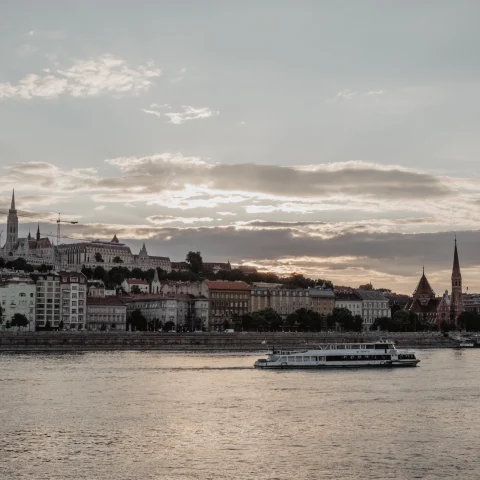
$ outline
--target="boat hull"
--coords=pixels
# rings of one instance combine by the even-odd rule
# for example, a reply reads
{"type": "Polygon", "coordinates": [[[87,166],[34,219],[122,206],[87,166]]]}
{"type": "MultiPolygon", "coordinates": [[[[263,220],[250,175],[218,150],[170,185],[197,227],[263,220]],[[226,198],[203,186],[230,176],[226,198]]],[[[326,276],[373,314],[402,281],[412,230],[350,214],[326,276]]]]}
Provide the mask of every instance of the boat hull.
{"type": "Polygon", "coordinates": [[[320,369],[357,368],[374,368],[413,367],[417,366],[420,360],[412,360],[410,361],[387,361],[376,363],[351,363],[335,364],[332,362],[327,364],[307,365],[282,364],[263,362],[255,362],[254,367],[260,369],[275,369],[279,370],[290,369],[315,370],[320,369]]]}

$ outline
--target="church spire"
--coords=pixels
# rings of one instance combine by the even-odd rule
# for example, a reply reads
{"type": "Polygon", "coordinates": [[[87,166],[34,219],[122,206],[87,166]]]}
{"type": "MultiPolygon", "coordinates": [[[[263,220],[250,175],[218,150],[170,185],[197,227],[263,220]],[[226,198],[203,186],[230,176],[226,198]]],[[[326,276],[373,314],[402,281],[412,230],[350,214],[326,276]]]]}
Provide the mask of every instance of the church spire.
{"type": "Polygon", "coordinates": [[[40,235],[39,222],[37,228],[36,240],[39,241],[40,239],[40,235]]]}
{"type": "Polygon", "coordinates": [[[15,197],[14,190],[13,188],[12,197],[10,210],[13,211],[15,211],[16,210],[15,205],[15,197]]]}
{"type": "Polygon", "coordinates": [[[452,278],[455,276],[461,276],[460,269],[458,254],[457,245],[456,235],[455,237],[454,256],[453,266],[452,273],[452,278]]]}

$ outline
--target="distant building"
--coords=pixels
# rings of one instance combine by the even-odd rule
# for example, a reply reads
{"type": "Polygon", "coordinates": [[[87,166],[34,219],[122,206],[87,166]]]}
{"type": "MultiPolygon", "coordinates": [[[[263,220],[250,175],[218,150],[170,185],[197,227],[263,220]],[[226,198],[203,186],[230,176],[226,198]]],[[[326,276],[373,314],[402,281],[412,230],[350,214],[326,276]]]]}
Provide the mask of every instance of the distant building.
{"type": "Polygon", "coordinates": [[[456,238],[455,240],[453,265],[451,278],[452,288],[452,293],[449,298],[447,290],[442,297],[436,297],[435,293],[429,283],[423,270],[422,276],[414,292],[412,298],[405,307],[406,310],[416,315],[423,320],[440,325],[443,323],[449,323],[456,324],[459,316],[466,309],[463,302],[462,285],[462,279],[460,269],[456,238]]]}
{"type": "Polygon", "coordinates": [[[275,311],[284,319],[290,314],[302,308],[311,309],[309,293],[309,289],[286,289],[280,288],[281,284],[272,284],[274,287],[253,286],[251,289],[251,295],[250,310],[253,312],[270,308],[275,311]]]}
{"type": "Polygon", "coordinates": [[[123,289],[126,293],[132,293],[132,288],[137,287],[140,291],[142,293],[149,293],[150,289],[150,287],[148,281],[141,279],[127,278],[129,279],[124,279],[124,280],[121,285],[123,289]]]}
{"type": "Polygon", "coordinates": [[[61,299],[60,278],[58,273],[52,272],[41,274],[36,275],[36,329],[44,329],[48,327],[58,329],[61,318],[61,299]]]}
{"type": "Polygon", "coordinates": [[[309,289],[309,293],[311,309],[315,312],[325,316],[331,314],[335,306],[335,294],[333,290],[323,287],[325,288],[313,288],[309,289]]]}
{"type": "Polygon", "coordinates": [[[33,265],[52,264],[54,257],[54,248],[49,238],[41,237],[39,224],[37,230],[35,239],[29,233],[27,237],[23,238],[18,238],[19,225],[17,212],[15,204],[15,194],[13,193],[7,219],[7,229],[6,242],[0,250],[0,256],[8,260],[14,260],[18,258],[23,258],[28,263],[33,265]]]}
{"type": "Polygon", "coordinates": [[[0,323],[0,328],[5,327],[7,321],[11,322],[13,316],[17,313],[24,315],[29,322],[27,326],[23,327],[15,327],[15,330],[26,331],[35,331],[35,299],[36,291],[35,284],[29,276],[18,273],[13,273],[8,275],[4,275],[0,274],[0,304],[2,308],[2,317],[3,323],[0,323]]]}
{"type": "Polygon", "coordinates": [[[363,320],[363,330],[370,330],[375,319],[383,317],[392,317],[387,298],[379,291],[358,289],[356,292],[362,300],[362,311],[361,315],[363,320]]]}
{"type": "Polygon", "coordinates": [[[86,325],[89,330],[101,330],[104,325],[105,329],[111,330],[126,331],[126,324],[127,306],[117,297],[89,297],[87,299],[87,316],[86,325]]]}
{"type": "Polygon", "coordinates": [[[59,273],[60,285],[61,311],[61,320],[65,329],[81,329],[85,328],[86,318],[87,280],[86,276],[79,272],[60,271],[59,273]]]}
{"type": "Polygon", "coordinates": [[[349,310],[354,316],[357,315],[362,316],[363,312],[362,306],[363,302],[362,298],[354,291],[348,292],[343,291],[335,292],[335,308],[345,308],[349,310]]]}
{"type": "Polygon", "coordinates": [[[213,328],[217,330],[222,329],[227,322],[232,325],[234,320],[244,314],[250,312],[250,286],[242,281],[210,281],[208,280],[204,282],[208,289],[208,296],[210,303],[209,317],[213,328]]]}

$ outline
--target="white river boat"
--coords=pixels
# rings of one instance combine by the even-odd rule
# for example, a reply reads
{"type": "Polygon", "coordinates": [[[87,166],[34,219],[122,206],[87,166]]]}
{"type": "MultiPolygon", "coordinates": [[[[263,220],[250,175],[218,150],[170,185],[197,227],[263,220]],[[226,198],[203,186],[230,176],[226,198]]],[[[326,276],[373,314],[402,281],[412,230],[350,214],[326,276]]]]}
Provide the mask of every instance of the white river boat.
{"type": "Polygon", "coordinates": [[[308,369],[353,367],[357,368],[364,367],[414,367],[421,361],[416,358],[414,350],[398,350],[392,341],[378,341],[373,343],[357,344],[335,343],[320,345],[311,348],[273,349],[272,353],[268,355],[266,359],[259,359],[254,364],[254,368],[273,369],[287,369],[296,368],[308,369]]]}

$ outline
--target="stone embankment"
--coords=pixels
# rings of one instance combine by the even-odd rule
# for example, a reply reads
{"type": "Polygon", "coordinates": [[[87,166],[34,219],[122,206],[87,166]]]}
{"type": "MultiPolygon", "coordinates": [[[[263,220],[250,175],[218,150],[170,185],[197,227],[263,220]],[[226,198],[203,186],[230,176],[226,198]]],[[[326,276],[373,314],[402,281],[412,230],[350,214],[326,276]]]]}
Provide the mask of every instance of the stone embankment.
{"type": "Polygon", "coordinates": [[[106,332],[2,332],[0,336],[0,353],[55,352],[68,352],[134,350],[142,351],[151,350],[181,352],[266,352],[273,347],[303,347],[326,343],[359,343],[364,344],[382,339],[394,340],[399,348],[453,348],[459,343],[436,332],[399,333],[381,334],[376,332],[360,333],[331,333],[321,332],[317,333],[301,332],[295,333],[269,332],[261,333],[257,332],[219,333],[215,332],[197,333],[106,332]]]}

